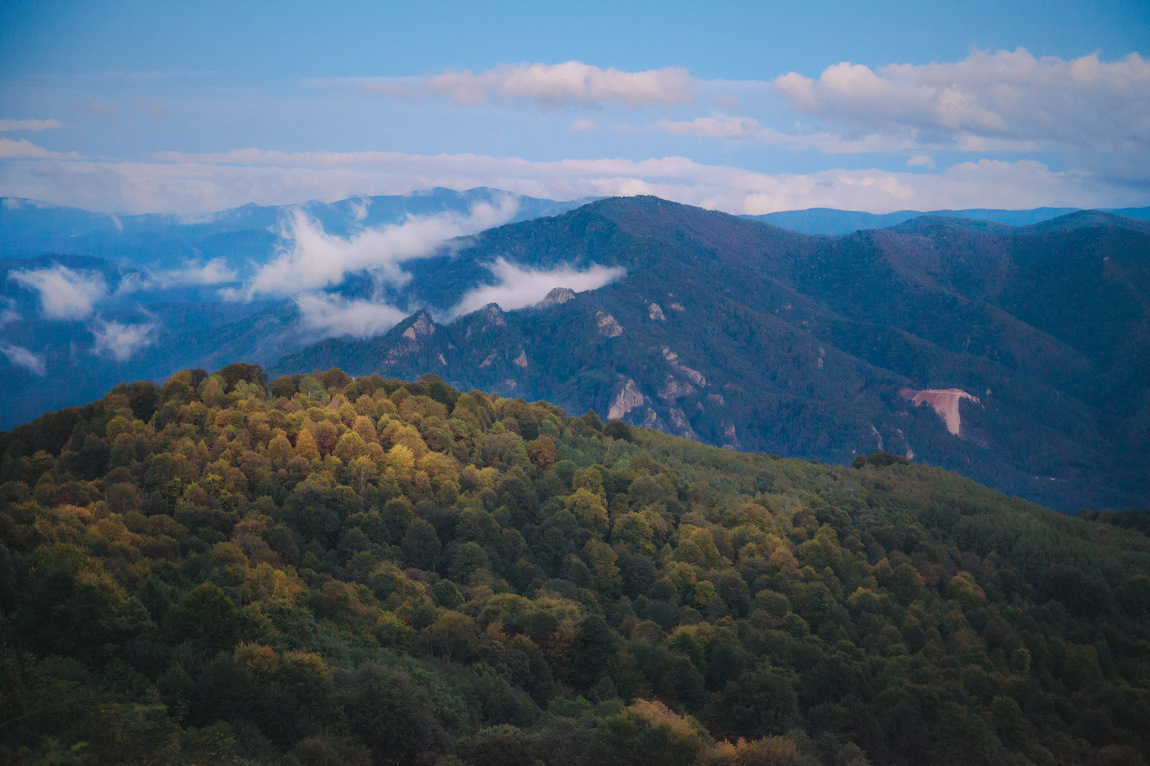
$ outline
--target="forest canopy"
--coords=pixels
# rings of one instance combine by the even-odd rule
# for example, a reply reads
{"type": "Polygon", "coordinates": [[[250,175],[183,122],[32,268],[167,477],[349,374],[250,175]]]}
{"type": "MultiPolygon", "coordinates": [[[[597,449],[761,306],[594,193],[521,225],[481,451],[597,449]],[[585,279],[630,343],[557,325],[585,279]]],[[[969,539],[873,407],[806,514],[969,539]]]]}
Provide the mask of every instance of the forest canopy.
{"type": "Polygon", "coordinates": [[[96,403],[51,414],[0,436],[0,755],[4,762],[587,764],[1141,763],[1150,748],[1150,547],[1144,513],[1065,515],[988,490],[960,476],[877,453],[848,467],[726,451],[587,414],[576,418],[547,403],[456,391],[431,374],[411,383],[330,371],[269,380],[255,365],[232,365],[217,372],[181,371],[162,384],[122,384],[96,403]]]}

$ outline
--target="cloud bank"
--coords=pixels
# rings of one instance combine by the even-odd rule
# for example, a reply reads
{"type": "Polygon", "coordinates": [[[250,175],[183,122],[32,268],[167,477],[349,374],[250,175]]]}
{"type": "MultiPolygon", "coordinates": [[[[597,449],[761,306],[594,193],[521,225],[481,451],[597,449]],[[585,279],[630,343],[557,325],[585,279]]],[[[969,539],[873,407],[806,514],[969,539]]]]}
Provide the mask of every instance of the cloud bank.
{"type": "Polygon", "coordinates": [[[816,80],[793,72],[774,79],[774,89],[794,110],[841,126],[849,134],[873,131],[911,138],[921,142],[947,142],[959,148],[983,149],[987,140],[1010,141],[1005,145],[1021,148],[1055,144],[1096,150],[1133,149],[1145,151],[1150,143],[1150,125],[1145,104],[1150,103],[1150,62],[1133,53],[1118,61],[1103,62],[1094,54],[1067,61],[1056,57],[1037,58],[1021,47],[1014,51],[973,51],[964,61],[923,65],[893,64],[876,70],[845,62],[828,67],[816,80]]]}
{"type": "Polygon", "coordinates": [[[46,364],[44,356],[35,353],[23,347],[15,345],[0,346],[0,351],[9,361],[12,365],[22,367],[26,369],[33,374],[42,377],[46,374],[46,364]]]}
{"type": "Polygon", "coordinates": [[[448,312],[448,319],[453,319],[475,311],[491,303],[495,303],[505,310],[512,310],[533,305],[539,302],[555,287],[565,287],[577,292],[597,289],[626,275],[624,268],[593,265],[583,271],[564,266],[551,270],[538,270],[524,268],[500,258],[488,267],[496,279],[496,284],[480,286],[466,293],[457,305],[448,312]]]}
{"type": "Polygon", "coordinates": [[[883,213],[901,209],[1028,208],[1044,206],[1095,208],[1150,205],[1150,189],[1090,171],[1053,171],[1045,164],[1031,160],[963,162],[933,173],[895,171],[873,168],[824,170],[807,173],[765,173],[732,166],[704,164],[680,155],[638,160],[614,158],[547,161],[469,154],[422,155],[391,152],[289,153],[251,149],[221,154],[179,155],[179,162],[115,163],[28,161],[10,164],[0,176],[0,196],[33,198],[103,212],[209,212],[253,202],[264,205],[293,204],[304,198],[333,202],[353,196],[403,194],[436,186],[459,189],[487,186],[547,199],[654,194],[670,200],[737,214],[824,207],[883,213]]]}
{"type": "Polygon", "coordinates": [[[154,335],[157,328],[154,323],[132,324],[124,324],[113,321],[99,321],[89,329],[96,340],[92,350],[93,355],[105,355],[122,362],[132,357],[137,351],[154,343],[154,335]]]}
{"type": "Polygon", "coordinates": [[[0,159],[82,159],[81,155],[75,152],[62,153],[44,149],[24,139],[14,140],[0,137],[0,159]]]}
{"type": "Polygon", "coordinates": [[[317,293],[304,293],[294,298],[301,315],[300,320],[302,327],[319,338],[336,337],[354,337],[361,338],[372,337],[382,334],[403,320],[409,314],[387,304],[364,300],[349,300],[340,296],[317,293]]]}
{"type": "Polygon", "coordinates": [[[15,271],[9,274],[9,279],[27,288],[38,292],[41,300],[41,313],[43,318],[69,320],[83,319],[91,315],[95,304],[108,295],[108,288],[103,276],[95,272],[79,271],[60,265],[44,269],[15,271]]]}
{"type": "Polygon", "coordinates": [[[519,203],[508,194],[494,204],[476,203],[467,215],[451,213],[422,217],[410,217],[402,223],[366,229],[347,238],[327,234],[319,223],[297,210],[281,229],[282,246],[276,258],[259,269],[246,289],[245,296],[248,300],[259,294],[286,295],[339,284],[347,273],[367,269],[389,284],[402,285],[409,276],[401,269],[404,262],[434,254],[449,239],[475,233],[510,220],[516,212],[519,203]]]}

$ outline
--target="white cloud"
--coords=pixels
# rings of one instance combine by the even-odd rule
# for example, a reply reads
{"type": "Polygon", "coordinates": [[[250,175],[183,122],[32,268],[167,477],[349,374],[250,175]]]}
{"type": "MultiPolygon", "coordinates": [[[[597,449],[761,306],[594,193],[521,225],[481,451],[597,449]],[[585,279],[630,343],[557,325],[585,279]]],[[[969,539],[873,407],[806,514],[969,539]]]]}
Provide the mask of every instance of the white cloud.
{"type": "Polygon", "coordinates": [[[159,272],[157,277],[163,286],[194,285],[215,285],[238,281],[238,275],[225,262],[222,258],[215,258],[201,265],[194,262],[190,262],[182,268],[159,272]]]}
{"type": "Polygon", "coordinates": [[[475,233],[510,220],[519,206],[516,199],[507,194],[495,204],[477,203],[466,216],[454,212],[424,217],[410,217],[402,223],[363,230],[345,238],[327,234],[319,223],[297,209],[281,230],[282,245],[278,257],[258,270],[246,292],[247,299],[259,294],[287,295],[338,284],[348,272],[369,269],[386,281],[400,286],[409,278],[400,265],[406,261],[431,255],[449,239],[475,233]]]}
{"type": "Polygon", "coordinates": [[[604,69],[577,61],[570,61],[558,64],[527,63],[501,66],[479,73],[469,71],[447,72],[424,79],[423,84],[430,91],[450,97],[459,106],[473,106],[495,101],[530,100],[544,106],[621,104],[630,105],[675,105],[692,103],[696,98],[697,82],[685,68],[674,67],[636,72],[628,72],[612,68],[604,69]]]}
{"type": "Polygon", "coordinates": [[[60,265],[43,269],[11,272],[8,278],[27,288],[38,291],[40,295],[42,316],[46,319],[83,319],[92,314],[95,304],[107,296],[108,288],[103,276],[95,272],[79,271],[60,265]]]}
{"type": "Polygon", "coordinates": [[[294,298],[301,315],[301,324],[306,330],[321,338],[346,336],[364,338],[382,334],[404,319],[409,314],[387,304],[364,300],[349,300],[340,296],[317,293],[303,293],[294,298]]]}
{"type": "Polygon", "coordinates": [[[82,159],[82,156],[75,152],[62,153],[47,150],[35,145],[24,139],[14,140],[0,137],[0,159],[82,159]]]}
{"type": "Polygon", "coordinates": [[[358,222],[362,222],[366,219],[372,200],[365,197],[358,199],[349,199],[348,203],[351,209],[353,219],[358,222]]]}
{"type": "Polygon", "coordinates": [[[38,131],[48,129],[55,129],[61,127],[61,123],[55,119],[40,120],[36,119],[0,119],[0,131],[38,131]]]}
{"type": "Polygon", "coordinates": [[[44,356],[36,354],[26,348],[15,345],[0,346],[0,351],[13,365],[22,367],[36,375],[42,377],[46,374],[46,364],[44,356]]]}
{"type": "Polygon", "coordinates": [[[569,130],[578,132],[585,131],[595,131],[599,126],[593,121],[586,119],[577,119],[569,125],[569,130]]]}
{"type": "Polygon", "coordinates": [[[154,343],[154,332],[157,328],[154,323],[132,324],[124,324],[113,321],[101,321],[89,328],[95,339],[95,343],[91,353],[95,355],[107,355],[118,361],[125,361],[133,356],[139,350],[154,343]]]}
{"type": "Polygon", "coordinates": [[[0,329],[11,323],[19,321],[21,317],[17,309],[17,304],[14,298],[2,298],[3,308],[0,312],[0,329]]]}
{"type": "Polygon", "coordinates": [[[582,271],[565,266],[550,270],[537,270],[521,267],[501,258],[488,267],[497,280],[496,284],[479,286],[465,294],[460,301],[448,314],[449,318],[459,317],[480,309],[490,303],[495,303],[505,310],[512,310],[537,304],[555,287],[565,287],[577,292],[596,289],[625,276],[625,270],[621,267],[609,267],[596,265],[582,271]]]}
{"type": "Polygon", "coordinates": [[[933,169],[935,165],[933,158],[928,155],[922,154],[917,154],[910,157],[907,161],[907,166],[912,167],[923,167],[933,169]]]}
{"type": "Polygon", "coordinates": [[[775,91],[795,110],[840,125],[850,134],[876,130],[926,143],[943,142],[962,148],[982,150],[993,144],[978,144],[977,139],[1004,141],[1003,147],[1062,146],[1100,151],[1129,150],[1145,153],[1150,143],[1150,125],[1145,107],[1150,101],[1150,62],[1133,53],[1119,61],[1101,62],[1096,54],[1068,61],[1055,57],[1036,58],[1021,47],[1014,51],[974,51],[962,62],[921,65],[893,64],[876,70],[844,62],[827,68],[816,80],[791,72],[774,80],[775,91]]]}

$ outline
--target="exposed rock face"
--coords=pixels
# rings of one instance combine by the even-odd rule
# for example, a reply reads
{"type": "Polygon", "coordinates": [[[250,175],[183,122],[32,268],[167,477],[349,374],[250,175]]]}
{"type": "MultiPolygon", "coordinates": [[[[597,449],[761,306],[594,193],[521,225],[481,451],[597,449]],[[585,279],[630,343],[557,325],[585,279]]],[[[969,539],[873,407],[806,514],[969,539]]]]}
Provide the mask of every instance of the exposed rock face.
{"type": "Polygon", "coordinates": [[[734,425],[729,424],[725,424],[724,433],[725,439],[721,446],[727,449],[738,450],[742,449],[741,443],[737,437],[734,425]]]}
{"type": "Polygon", "coordinates": [[[395,344],[388,353],[384,360],[385,365],[394,363],[403,357],[418,351],[420,340],[432,336],[436,331],[435,323],[425,311],[420,311],[412,324],[403,331],[402,335],[403,341],[395,344]]]}
{"type": "Polygon", "coordinates": [[[520,353],[516,359],[514,360],[514,364],[519,367],[525,369],[528,367],[528,360],[525,351],[521,349],[520,353]]]}
{"type": "Polygon", "coordinates": [[[485,368],[489,366],[494,362],[497,357],[497,353],[493,352],[488,355],[480,365],[481,368],[485,368]]]}
{"type": "Polygon", "coordinates": [[[551,306],[563,304],[575,298],[575,293],[572,289],[564,287],[555,287],[536,306],[539,308],[546,308],[551,306]]]}
{"type": "Polygon", "coordinates": [[[662,353],[665,359],[675,372],[684,377],[699,387],[704,387],[707,385],[705,377],[701,373],[682,364],[679,360],[678,356],[667,347],[662,347],[662,353]]]}
{"type": "Polygon", "coordinates": [[[880,433],[874,425],[871,425],[872,433],[876,439],[877,443],[877,450],[881,451],[884,450],[884,441],[880,433]]]}
{"type": "Polygon", "coordinates": [[[658,394],[659,398],[670,401],[695,393],[696,389],[688,383],[677,380],[669,375],[665,384],[658,394]]]}
{"type": "Polygon", "coordinates": [[[436,330],[434,323],[426,312],[421,312],[415,322],[403,332],[403,337],[412,342],[416,342],[421,338],[428,337],[434,334],[436,330]]]}
{"type": "Polygon", "coordinates": [[[446,366],[447,362],[443,354],[439,353],[436,358],[438,363],[442,366],[446,366]]]}
{"type": "Polygon", "coordinates": [[[943,420],[947,429],[952,435],[961,436],[961,421],[959,409],[960,402],[964,399],[979,403],[979,399],[960,389],[953,388],[949,389],[920,390],[906,389],[900,389],[900,395],[915,405],[928,404],[943,420]]]}
{"type": "Polygon", "coordinates": [[[665,321],[665,316],[660,306],[656,303],[651,302],[648,308],[649,319],[658,321],[665,321]]]}
{"type": "Polygon", "coordinates": [[[707,394],[707,399],[711,402],[720,406],[723,406],[725,403],[724,397],[720,394],[715,393],[707,394]]]}
{"type": "Polygon", "coordinates": [[[635,408],[643,406],[646,400],[638,390],[632,378],[627,380],[623,388],[609,407],[608,419],[614,419],[621,418],[635,408]]]}
{"type": "Polygon", "coordinates": [[[489,303],[481,311],[489,326],[500,327],[507,325],[502,309],[495,303],[489,303]]]}
{"type": "Polygon", "coordinates": [[[697,436],[691,427],[683,411],[677,408],[671,408],[669,412],[669,417],[672,425],[678,435],[688,439],[697,440],[697,436]]]}
{"type": "Polygon", "coordinates": [[[624,332],[623,328],[614,317],[601,311],[598,311],[595,318],[599,334],[608,338],[620,337],[624,332]]]}
{"type": "Polygon", "coordinates": [[[677,302],[673,302],[668,306],[673,310],[680,312],[685,312],[685,308],[677,302]]]}

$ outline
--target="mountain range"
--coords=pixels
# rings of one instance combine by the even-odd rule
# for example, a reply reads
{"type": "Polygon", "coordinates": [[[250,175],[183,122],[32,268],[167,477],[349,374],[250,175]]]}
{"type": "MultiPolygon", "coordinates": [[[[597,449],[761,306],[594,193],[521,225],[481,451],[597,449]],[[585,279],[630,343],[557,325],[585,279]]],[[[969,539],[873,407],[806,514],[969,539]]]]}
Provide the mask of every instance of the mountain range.
{"type": "MultiPolygon", "coordinates": [[[[993,487],[1059,508],[1123,507],[1150,503],[1150,306],[1150,223],[1102,211],[1075,211],[1021,227],[972,218],[931,215],[839,236],[809,236],[765,223],[645,197],[568,203],[520,199],[510,223],[451,241],[402,264],[401,279],[371,269],[349,270],[339,282],[303,296],[220,300],[218,290],[244,287],[240,239],[261,240],[265,259],[282,249],[283,212],[220,215],[221,226],[243,214],[264,228],[237,232],[225,263],[233,282],[174,286],[152,292],[120,290],[157,269],[142,248],[121,262],[50,256],[4,263],[12,271],[59,266],[103,275],[109,307],[82,320],[35,318],[35,297],[17,278],[3,281],[13,315],[3,332],[11,365],[0,372],[9,397],[3,425],[10,427],[51,408],[86,401],[120,379],[161,379],[184,367],[217,368],[234,361],[260,362],[279,375],[330,368],[411,379],[430,371],[457,387],[550,401],[574,413],[587,411],[718,445],[845,464],[876,449],[956,470],[993,487]],[[148,326],[146,341],[119,360],[115,338],[148,326]],[[42,371],[16,364],[14,346],[43,356],[42,371]]],[[[347,202],[312,212],[329,236],[347,238],[369,228],[347,202]]],[[[418,201],[462,214],[495,191],[436,193],[418,201]]],[[[390,221],[410,220],[396,200],[390,221]]],[[[197,245],[200,259],[223,251],[197,245]]]]}
{"type": "MultiPolygon", "coordinates": [[[[1081,212],[1080,208],[1061,208],[1043,207],[1027,210],[978,209],[921,211],[904,210],[884,214],[819,208],[791,211],[783,211],[746,217],[805,234],[838,236],[865,229],[888,228],[925,215],[988,221],[1015,226],[1031,225],[1076,212],[1081,212]]],[[[1117,215],[1144,220],[1150,218],[1150,207],[1104,210],[1117,215]]]]}

